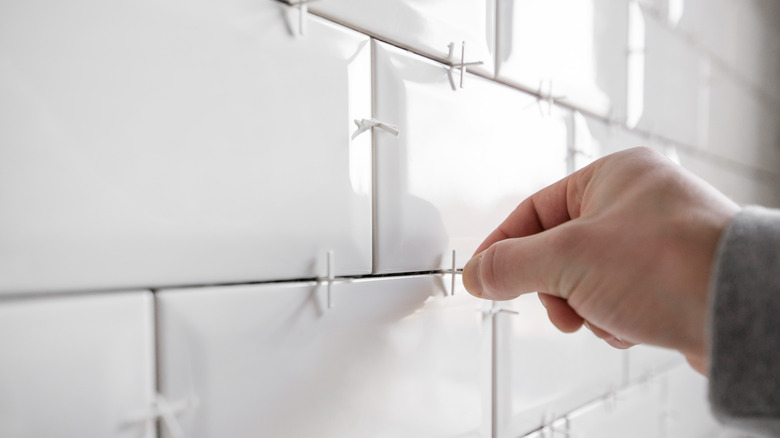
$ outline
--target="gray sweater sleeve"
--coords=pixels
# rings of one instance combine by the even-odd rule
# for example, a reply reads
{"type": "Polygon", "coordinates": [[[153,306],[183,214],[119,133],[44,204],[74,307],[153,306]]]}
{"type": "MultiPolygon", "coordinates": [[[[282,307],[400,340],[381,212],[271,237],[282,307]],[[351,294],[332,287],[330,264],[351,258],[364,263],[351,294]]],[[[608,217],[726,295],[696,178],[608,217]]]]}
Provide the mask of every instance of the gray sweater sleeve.
{"type": "Polygon", "coordinates": [[[710,322],[711,336],[709,396],[713,411],[723,424],[750,432],[770,436],[780,436],[780,211],[749,207],[739,212],[720,240],[713,271],[710,322]]]}

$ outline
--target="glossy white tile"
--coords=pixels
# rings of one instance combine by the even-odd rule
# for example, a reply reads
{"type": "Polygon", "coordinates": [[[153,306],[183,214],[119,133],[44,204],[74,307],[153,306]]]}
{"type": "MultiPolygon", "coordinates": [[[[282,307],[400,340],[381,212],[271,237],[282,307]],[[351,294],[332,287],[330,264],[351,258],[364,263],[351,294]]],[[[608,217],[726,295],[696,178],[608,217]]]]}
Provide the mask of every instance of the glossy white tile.
{"type": "Polygon", "coordinates": [[[628,437],[647,438],[656,438],[664,435],[666,417],[665,406],[665,395],[667,383],[664,378],[659,378],[641,385],[633,386],[618,392],[612,396],[579,410],[568,417],[567,425],[570,436],[581,437],[620,438],[628,437]]]}
{"type": "Polygon", "coordinates": [[[497,77],[525,88],[560,97],[566,103],[598,114],[624,120],[626,113],[627,61],[628,48],[627,2],[620,0],[498,0],[498,48],[497,77]]]}
{"type": "Polygon", "coordinates": [[[656,134],[687,145],[695,145],[697,141],[699,114],[701,72],[704,60],[682,37],[655,19],[633,8],[630,23],[633,28],[629,30],[631,37],[637,39],[632,45],[632,66],[629,73],[629,124],[649,133],[656,134]]]}
{"type": "Polygon", "coordinates": [[[498,437],[514,437],[521,436],[608,393],[621,385],[624,380],[624,352],[611,347],[584,328],[573,334],[560,333],[549,321],[546,312],[535,294],[521,296],[508,305],[520,315],[501,314],[496,334],[497,362],[497,382],[496,403],[498,437]]]}
{"type": "Polygon", "coordinates": [[[292,32],[295,11],[277,1],[170,1],[151,3],[80,1],[19,4],[0,13],[0,156],[0,283],[0,292],[48,291],[229,282],[323,276],[326,250],[335,250],[338,275],[371,272],[371,132],[350,141],[354,119],[371,117],[370,46],[368,37],[310,16],[306,37],[296,37],[292,32]]]}
{"type": "Polygon", "coordinates": [[[138,291],[107,294],[103,296],[73,296],[24,300],[0,301],[0,416],[0,436],[11,438],[55,436],[62,437],[150,438],[155,436],[155,420],[146,421],[136,414],[150,410],[155,390],[153,301],[150,292],[138,291]]]}
{"type": "Polygon", "coordinates": [[[429,276],[341,282],[332,285],[334,307],[328,310],[325,304],[326,286],[313,283],[278,284],[161,291],[159,295],[161,386],[164,396],[175,399],[196,396],[200,402],[197,410],[181,415],[181,424],[188,437],[243,436],[328,437],[360,436],[385,437],[490,437],[491,324],[481,312],[483,302],[468,295],[459,285],[455,296],[443,296],[450,278],[429,276]]]}
{"type": "Polygon", "coordinates": [[[491,75],[494,69],[495,0],[466,0],[430,1],[422,2],[411,0],[329,0],[312,3],[310,9],[322,15],[360,30],[394,44],[442,61],[451,60],[461,62],[462,46],[465,41],[465,62],[480,62],[484,63],[470,68],[491,75]],[[455,43],[454,57],[450,58],[449,44],[455,43]]]}
{"type": "Polygon", "coordinates": [[[464,88],[452,91],[445,66],[378,42],[375,46],[376,118],[400,127],[400,135],[396,137],[382,132],[375,136],[376,193],[375,218],[375,272],[422,271],[451,266],[451,250],[457,250],[458,267],[462,267],[485,237],[527,196],[566,175],[566,165],[568,112],[542,102],[514,89],[471,75],[464,77],[464,88]]]}

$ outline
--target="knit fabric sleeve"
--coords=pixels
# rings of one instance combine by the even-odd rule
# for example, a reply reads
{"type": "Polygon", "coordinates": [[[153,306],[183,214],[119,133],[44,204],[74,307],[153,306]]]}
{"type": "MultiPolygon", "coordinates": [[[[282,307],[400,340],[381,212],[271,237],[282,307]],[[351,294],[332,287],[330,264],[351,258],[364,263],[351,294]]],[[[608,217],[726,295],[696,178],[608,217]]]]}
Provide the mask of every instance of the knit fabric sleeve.
{"type": "Polygon", "coordinates": [[[710,366],[709,397],[713,412],[719,420],[728,426],[765,436],[780,436],[780,211],[749,206],[738,213],[720,240],[711,283],[710,337],[710,366]]]}

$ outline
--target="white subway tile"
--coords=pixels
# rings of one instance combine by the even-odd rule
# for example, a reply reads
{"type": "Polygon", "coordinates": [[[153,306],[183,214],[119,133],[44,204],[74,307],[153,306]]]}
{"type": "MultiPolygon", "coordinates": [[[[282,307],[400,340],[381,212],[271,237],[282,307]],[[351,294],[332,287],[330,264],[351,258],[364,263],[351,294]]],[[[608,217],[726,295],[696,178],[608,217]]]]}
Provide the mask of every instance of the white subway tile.
{"type": "Polygon", "coordinates": [[[496,334],[497,362],[496,407],[498,437],[516,437],[527,433],[553,419],[568,413],[608,393],[624,382],[624,352],[611,347],[584,328],[573,334],[565,334],[557,330],[548,319],[546,312],[535,294],[521,296],[510,304],[511,309],[518,311],[520,315],[500,314],[496,334]]]}
{"type": "Polygon", "coordinates": [[[312,3],[310,8],[318,13],[366,32],[388,42],[443,61],[449,59],[460,63],[464,41],[466,62],[482,62],[483,64],[469,68],[492,75],[494,68],[495,0],[458,0],[423,2],[411,0],[329,0],[312,3]],[[448,45],[454,43],[454,58],[449,58],[450,52],[448,45]]]}
{"type": "MultiPolygon", "coordinates": [[[[568,112],[547,105],[520,91],[471,75],[464,77],[464,88],[451,89],[445,66],[378,42],[375,47],[376,116],[381,120],[398,126],[401,134],[397,137],[384,132],[375,133],[376,161],[375,272],[420,271],[451,267],[451,250],[457,250],[458,267],[464,264],[482,241],[525,197],[565,176],[566,168],[568,112]]],[[[455,72],[454,79],[459,87],[459,76],[455,72]]]]}
{"type": "Polygon", "coordinates": [[[24,3],[0,15],[0,143],[0,276],[0,293],[234,282],[324,276],[326,250],[335,250],[337,275],[369,273],[371,268],[370,132],[350,142],[354,119],[370,118],[370,39],[315,17],[308,17],[308,34],[299,38],[288,30],[295,22],[294,10],[276,1],[169,1],[150,3],[79,0],[67,2],[24,3]]]}
{"type": "Polygon", "coordinates": [[[480,311],[484,302],[470,296],[459,285],[455,296],[444,296],[444,290],[450,288],[448,275],[340,282],[332,284],[333,309],[326,308],[326,284],[308,283],[276,284],[162,291],[159,295],[161,390],[169,400],[196,396],[200,402],[197,410],[181,415],[181,424],[188,437],[230,436],[234,438],[264,436],[307,437],[369,436],[374,437],[490,437],[491,323],[480,311]]]}
{"type": "Polygon", "coordinates": [[[155,436],[155,419],[145,421],[142,414],[151,409],[155,390],[153,301],[150,292],[139,291],[106,294],[102,296],[73,296],[0,301],[0,415],[0,437],[57,437],[151,438],[155,436]]]}
{"type": "Polygon", "coordinates": [[[498,67],[497,76],[501,79],[528,89],[537,90],[560,97],[566,103],[601,115],[623,120],[626,115],[627,59],[628,47],[627,2],[620,0],[598,0],[586,2],[578,0],[498,0],[498,67]]]}

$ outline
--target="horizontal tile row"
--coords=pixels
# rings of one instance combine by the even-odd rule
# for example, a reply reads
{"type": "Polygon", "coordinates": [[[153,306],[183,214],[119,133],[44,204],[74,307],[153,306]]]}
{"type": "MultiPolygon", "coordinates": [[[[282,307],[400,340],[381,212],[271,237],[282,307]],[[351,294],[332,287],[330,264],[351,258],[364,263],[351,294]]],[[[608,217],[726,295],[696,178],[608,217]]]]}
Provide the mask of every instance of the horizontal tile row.
{"type": "MultiPolygon", "coordinates": [[[[646,377],[658,378],[664,368],[649,369],[649,362],[661,363],[645,353],[640,362],[627,362],[624,352],[613,349],[586,331],[567,336],[553,328],[536,296],[527,295],[501,308],[468,295],[458,281],[452,295],[447,276],[436,275],[364,280],[338,280],[330,286],[334,307],[327,308],[327,283],[307,282],[162,290],[154,293],[139,291],[0,301],[0,332],[14,335],[0,337],[5,359],[0,368],[0,435],[12,437],[57,435],[68,436],[78,428],[81,436],[155,436],[154,422],[160,419],[164,436],[375,436],[480,436],[517,437],[625,386],[627,370],[639,382],[646,377]],[[511,308],[517,315],[498,311],[511,308]],[[160,395],[155,395],[156,378],[160,395]]],[[[686,402],[679,409],[693,409],[686,402]]]]}
{"type": "MultiPolygon", "coordinates": [[[[640,99],[637,126],[687,144],[701,137],[712,138],[711,151],[731,159],[771,167],[780,157],[769,145],[779,137],[769,113],[714,68],[710,73],[712,90],[698,93],[699,63],[667,28],[644,18],[635,6],[602,1],[587,5],[528,1],[452,5],[452,16],[431,35],[400,32],[431,50],[451,28],[466,29],[469,35],[483,35],[498,7],[502,80],[531,88],[536,81],[553,86],[548,103],[515,89],[405,51],[317,17],[306,16],[304,37],[296,36],[299,10],[277,2],[170,2],[158,7],[126,3],[106,5],[90,0],[80,0],[46,9],[22,4],[2,15],[0,78],[0,139],[5,145],[0,156],[0,252],[0,294],[249,282],[326,276],[328,251],[335,253],[335,276],[433,270],[450,266],[452,249],[461,267],[479,243],[523,198],[596,157],[644,141],[622,129],[596,127],[598,123],[553,103],[556,99],[598,103],[596,111],[616,111],[623,87],[615,72],[624,70],[620,35],[641,26],[637,63],[643,72],[636,97],[628,80],[628,101],[640,99]],[[569,67],[533,46],[535,32],[557,32],[527,23],[529,15],[541,22],[565,5],[588,9],[582,27],[556,29],[565,39],[550,38],[552,48],[587,43],[590,32],[598,36],[569,67]],[[354,121],[374,118],[401,131],[376,129],[355,136],[354,121]],[[698,105],[705,93],[712,104],[706,119],[711,129],[697,129],[698,105]],[[734,149],[741,138],[761,148],[734,149]],[[541,69],[531,75],[524,65],[541,69]]],[[[349,2],[333,0],[314,7],[345,22],[385,35],[385,16],[349,2]]],[[[432,9],[407,7],[399,18],[418,17],[425,24],[433,21],[432,9]]],[[[490,43],[462,35],[471,51],[490,50],[490,43]]]]}

